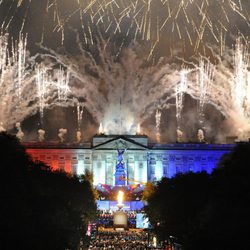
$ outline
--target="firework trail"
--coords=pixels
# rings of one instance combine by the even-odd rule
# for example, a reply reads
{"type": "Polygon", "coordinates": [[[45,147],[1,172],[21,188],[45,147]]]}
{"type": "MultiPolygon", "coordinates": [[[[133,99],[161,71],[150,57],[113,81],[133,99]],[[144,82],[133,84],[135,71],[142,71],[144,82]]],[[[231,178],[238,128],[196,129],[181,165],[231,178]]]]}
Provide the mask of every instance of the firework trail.
{"type": "Polygon", "coordinates": [[[198,110],[200,127],[204,129],[204,124],[205,114],[204,112],[205,104],[208,103],[207,97],[207,93],[209,90],[211,82],[212,83],[214,75],[215,69],[214,67],[209,61],[205,62],[204,59],[200,59],[196,79],[197,77],[197,84],[199,87],[199,91],[200,95],[198,101],[199,99],[198,106],[198,110]]]}
{"type": "Polygon", "coordinates": [[[69,90],[68,85],[69,75],[60,68],[56,69],[49,65],[37,64],[34,57],[27,56],[26,43],[26,38],[20,36],[19,41],[8,44],[8,34],[0,35],[0,89],[0,119],[6,128],[10,128],[17,122],[21,122],[24,118],[37,113],[38,107],[42,119],[44,108],[52,107],[55,105],[66,105],[66,96],[69,90]],[[11,47],[11,51],[7,50],[9,45],[11,47]]]}
{"type": "Polygon", "coordinates": [[[77,106],[77,118],[78,130],[80,130],[80,128],[83,116],[83,108],[78,101],[77,106]]]}
{"type": "MultiPolygon", "coordinates": [[[[157,64],[152,66],[145,66],[146,59],[138,56],[132,47],[123,51],[119,62],[104,48],[102,43],[98,44],[98,61],[89,52],[84,50],[79,44],[80,55],[72,57],[67,54],[60,54],[50,49],[40,46],[44,53],[33,57],[28,56],[27,51],[21,53],[26,54],[25,61],[15,54],[23,50],[23,46],[17,46],[21,41],[22,45],[25,39],[13,44],[17,47],[9,52],[6,45],[6,35],[1,35],[1,58],[0,62],[1,68],[0,103],[1,101],[0,122],[5,122],[1,125],[9,130],[17,122],[21,122],[27,117],[40,111],[42,117],[44,110],[56,106],[72,106],[76,107],[81,103],[103,127],[103,133],[136,133],[136,126],[147,119],[159,109],[166,109],[171,101],[176,100],[177,127],[181,124],[184,95],[189,95],[198,101],[200,116],[204,117],[205,104],[211,104],[227,118],[231,120],[235,129],[242,131],[245,135],[249,131],[250,111],[250,100],[249,95],[250,83],[249,60],[249,44],[241,39],[237,39],[235,48],[227,50],[223,57],[216,53],[217,61],[214,66],[206,59],[201,59],[191,67],[187,65],[180,68],[175,64],[168,62],[165,58],[161,58],[157,64]],[[19,76],[19,59],[23,64],[23,75],[19,76]],[[119,117],[124,117],[122,126],[119,117]],[[20,84],[16,84],[20,78],[20,84]],[[40,63],[35,62],[38,58],[40,63]]],[[[82,112],[79,108],[78,127],[81,120],[82,112]]],[[[197,120],[202,118],[197,116],[197,120]]]]}
{"type": "Polygon", "coordinates": [[[156,112],[155,116],[156,124],[156,136],[157,142],[160,142],[160,130],[161,116],[161,111],[157,109],[156,112]]]}
{"type": "Polygon", "coordinates": [[[208,62],[204,64],[200,62],[198,69],[198,72],[194,73],[196,77],[192,76],[192,73],[189,77],[189,84],[186,93],[193,97],[194,99],[199,100],[199,107],[200,117],[204,116],[204,103],[211,104],[227,118],[230,119],[234,128],[234,133],[242,132],[242,139],[249,137],[250,126],[248,125],[250,120],[249,104],[250,104],[249,100],[250,80],[249,75],[250,71],[249,58],[249,42],[239,38],[236,41],[235,49],[227,49],[222,57],[216,54],[217,63],[213,66],[208,62]],[[194,78],[198,79],[195,84],[194,78]],[[205,83],[202,79],[206,79],[205,83]],[[202,74],[206,77],[201,77],[202,74]],[[201,88],[203,85],[203,91],[201,88]]]}
{"type": "MultiPolygon", "coordinates": [[[[92,45],[96,43],[97,30],[101,31],[102,35],[111,41],[119,44],[117,54],[128,41],[144,41],[150,44],[148,54],[149,58],[153,57],[159,43],[167,37],[171,42],[172,49],[179,43],[183,43],[185,48],[190,46],[196,51],[206,46],[208,40],[220,46],[221,52],[224,50],[226,37],[231,27],[235,27],[234,34],[241,30],[242,26],[249,28],[249,2],[240,0],[223,0],[219,1],[209,0],[138,0],[134,1],[130,0],[74,0],[70,1],[64,0],[46,0],[42,10],[44,13],[44,33],[46,30],[46,23],[49,21],[54,23],[53,32],[61,32],[61,39],[63,44],[67,25],[71,26],[74,20],[78,20],[77,28],[82,31],[83,42],[92,45]]],[[[3,0],[0,4],[4,4],[8,1],[10,6],[10,10],[4,20],[2,27],[7,28],[11,25],[11,21],[18,15],[18,10],[23,8],[27,10],[23,16],[23,23],[20,29],[22,30],[31,9],[36,7],[37,0],[24,1],[22,0],[17,1],[3,0]]]]}
{"type": "Polygon", "coordinates": [[[117,132],[120,133],[136,132],[136,125],[148,117],[155,111],[157,103],[163,106],[166,100],[162,96],[162,89],[166,89],[166,81],[170,81],[166,72],[172,72],[171,80],[176,77],[176,81],[173,81],[167,88],[172,88],[177,80],[179,73],[163,60],[159,61],[157,65],[149,67],[145,67],[145,61],[137,56],[133,49],[128,49],[123,52],[120,61],[116,61],[109,52],[109,50],[105,50],[100,43],[98,51],[99,58],[97,62],[90,53],[85,51],[79,46],[81,53],[78,58],[74,58],[69,55],[62,55],[55,52],[44,47],[43,49],[48,53],[50,58],[55,60],[66,68],[71,76],[71,81],[75,83],[70,86],[71,94],[78,99],[84,99],[84,105],[87,110],[93,114],[97,121],[102,122],[105,133],[117,132]],[[121,112],[122,114],[123,122],[120,122],[121,112]]]}
{"type": "MultiPolygon", "coordinates": [[[[223,0],[219,1],[209,0],[111,0],[45,0],[39,6],[43,21],[41,33],[42,44],[46,44],[46,37],[50,31],[61,34],[62,45],[70,28],[79,32],[77,44],[80,52],[77,56],[62,54],[44,46],[39,47],[44,52],[32,57],[26,49],[28,41],[27,36],[20,35],[17,42],[10,43],[11,38],[7,35],[0,34],[0,118],[1,126],[8,129],[14,124],[39,111],[42,123],[45,109],[61,106],[73,106],[77,108],[77,117],[78,129],[82,120],[82,109],[78,110],[79,103],[86,108],[103,127],[104,133],[136,133],[136,124],[140,124],[153,114],[158,108],[162,110],[175,100],[176,108],[177,127],[182,130],[182,115],[185,95],[189,95],[198,102],[199,126],[205,131],[205,112],[207,104],[211,104],[233,123],[234,129],[242,132],[243,138],[249,130],[250,105],[249,45],[242,39],[237,39],[235,48],[229,50],[226,44],[228,37],[249,32],[250,12],[250,1],[236,0],[223,0]],[[197,62],[180,67],[164,58],[157,59],[157,50],[166,43],[174,56],[178,47],[183,47],[183,58],[187,51],[193,51],[203,55],[197,62]],[[211,63],[207,53],[208,43],[212,45],[214,59],[211,63]],[[140,45],[147,49],[145,58],[136,53],[140,45]],[[146,64],[151,58],[154,63],[146,64]]],[[[15,26],[16,16],[23,19],[18,28],[23,32],[27,26],[31,12],[40,1],[36,0],[0,0],[0,8],[8,10],[1,18],[1,29],[7,31],[15,26]]]]}
{"type": "Polygon", "coordinates": [[[176,112],[177,124],[178,128],[180,128],[181,118],[181,114],[183,109],[184,103],[184,95],[187,91],[188,83],[188,74],[190,70],[184,69],[183,68],[180,72],[180,80],[176,85],[176,112]]]}

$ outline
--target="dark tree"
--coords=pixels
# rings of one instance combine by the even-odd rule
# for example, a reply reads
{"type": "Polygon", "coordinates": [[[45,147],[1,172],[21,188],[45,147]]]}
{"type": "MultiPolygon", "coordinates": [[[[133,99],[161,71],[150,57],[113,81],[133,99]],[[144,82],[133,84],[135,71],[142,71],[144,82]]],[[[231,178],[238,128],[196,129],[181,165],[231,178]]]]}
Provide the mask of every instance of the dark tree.
{"type": "Polygon", "coordinates": [[[210,249],[217,250],[232,250],[230,249],[245,250],[250,249],[249,227],[250,223],[250,155],[250,143],[241,143],[229,154],[225,155],[221,160],[218,166],[213,172],[211,176],[205,173],[189,173],[185,175],[178,175],[172,179],[164,179],[156,186],[155,190],[148,199],[148,204],[146,210],[151,222],[155,225],[155,229],[159,236],[165,239],[172,235],[178,238],[185,250],[201,250],[206,250],[210,249]]]}
{"type": "Polygon", "coordinates": [[[148,200],[148,205],[145,209],[158,234],[162,239],[166,239],[170,236],[176,237],[184,245],[189,239],[191,230],[193,230],[195,220],[199,211],[205,208],[209,193],[208,188],[209,176],[204,172],[198,174],[190,173],[183,175],[181,174],[172,179],[163,178],[156,187],[152,195],[148,200]]]}
{"type": "Polygon", "coordinates": [[[88,180],[84,176],[80,179],[75,176],[70,176],[63,172],[54,172],[47,166],[40,162],[34,163],[25,152],[25,149],[15,137],[8,135],[4,133],[0,133],[0,152],[1,160],[0,164],[1,172],[1,207],[0,211],[1,225],[1,241],[0,249],[77,249],[81,241],[85,241],[84,236],[86,231],[87,223],[94,218],[96,210],[95,199],[92,186],[88,180]]]}
{"type": "Polygon", "coordinates": [[[249,227],[250,223],[250,202],[250,143],[241,143],[235,147],[232,153],[225,155],[221,160],[217,169],[214,169],[211,180],[211,198],[206,209],[203,214],[206,215],[200,220],[201,228],[200,241],[205,241],[208,243],[204,249],[224,249],[229,249],[245,250],[250,249],[249,227]]]}

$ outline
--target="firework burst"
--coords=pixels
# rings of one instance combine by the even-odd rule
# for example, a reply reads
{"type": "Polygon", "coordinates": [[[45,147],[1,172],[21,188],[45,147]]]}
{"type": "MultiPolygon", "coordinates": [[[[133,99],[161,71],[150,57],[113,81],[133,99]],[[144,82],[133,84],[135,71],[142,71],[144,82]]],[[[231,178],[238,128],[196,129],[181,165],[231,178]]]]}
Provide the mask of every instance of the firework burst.
{"type": "MultiPolygon", "coordinates": [[[[249,28],[250,17],[248,11],[249,10],[247,1],[237,0],[223,0],[219,1],[209,0],[135,0],[76,0],[72,1],[60,0],[46,0],[42,10],[44,13],[45,19],[53,22],[53,32],[61,32],[61,41],[64,42],[67,25],[71,26],[77,20],[77,27],[82,33],[82,40],[87,45],[94,45],[99,32],[110,42],[117,43],[117,54],[128,42],[135,41],[139,41],[147,43],[149,60],[154,54],[161,42],[165,43],[167,38],[170,48],[174,49],[177,44],[181,44],[185,49],[190,47],[195,51],[200,51],[205,48],[207,42],[214,42],[220,46],[222,52],[225,47],[226,35],[232,32],[236,34],[241,31],[242,26],[249,28]]],[[[16,4],[16,8],[26,8],[28,11],[24,11],[22,29],[29,14],[30,5],[36,6],[36,0],[13,0],[10,9],[16,4]]],[[[3,27],[8,27],[19,10],[8,11],[8,13],[4,20],[3,27]]],[[[47,21],[45,21],[43,33],[46,29],[47,21]]],[[[6,2],[2,0],[0,4],[6,2]]]]}

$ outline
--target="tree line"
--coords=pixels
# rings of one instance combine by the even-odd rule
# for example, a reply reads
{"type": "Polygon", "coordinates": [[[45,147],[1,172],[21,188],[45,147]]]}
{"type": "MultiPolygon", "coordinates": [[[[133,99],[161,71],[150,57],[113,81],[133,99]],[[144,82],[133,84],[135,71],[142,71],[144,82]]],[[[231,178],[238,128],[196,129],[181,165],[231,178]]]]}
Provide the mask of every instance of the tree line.
{"type": "Polygon", "coordinates": [[[164,178],[153,187],[151,186],[146,192],[147,205],[145,210],[154,229],[160,239],[166,240],[170,237],[182,245],[184,250],[231,250],[229,249],[245,250],[250,249],[250,239],[249,235],[250,221],[250,143],[241,143],[236,146],[232,152],[223,156],[218,165],[210,175],[205,172],[196,173],[178,174],[173,179],[164,178]]]}
{"type": "Polygon", "coordinates": [[[52,171],[50,167],[41,162],[35,162],[26,154],[25,149],[19,142],[16,137],[3,133],[0,133],[0,169],[1,187],[0,191],[1,195],[0,216],[1,238],[0,249],[51,249],[55,250],[68,249],[79,249],[86,241],[86,231],[88,222],[94,219],[96,212],[95,193],[87,175],[79,178],[59,171],[52,171]]]}

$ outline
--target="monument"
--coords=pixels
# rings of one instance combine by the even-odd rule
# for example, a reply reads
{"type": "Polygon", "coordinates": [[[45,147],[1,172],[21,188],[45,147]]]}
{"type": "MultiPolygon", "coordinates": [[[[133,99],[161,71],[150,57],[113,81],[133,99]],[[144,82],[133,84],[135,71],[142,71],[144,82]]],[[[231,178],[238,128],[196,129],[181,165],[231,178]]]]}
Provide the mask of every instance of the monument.
{"type": "Polygon", "coordinates": [[[117,162],[115,172],[115,186],[125,186],[126,184],[126,176],[125,165],[123,159],[123,155],[126,150],[126,145],[123,143],[119,143],[121,144],[117,144],[117,151],[118,153],[117,158],[117,162]]]}

